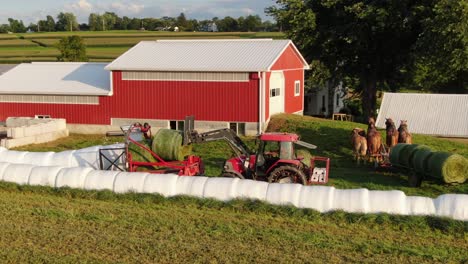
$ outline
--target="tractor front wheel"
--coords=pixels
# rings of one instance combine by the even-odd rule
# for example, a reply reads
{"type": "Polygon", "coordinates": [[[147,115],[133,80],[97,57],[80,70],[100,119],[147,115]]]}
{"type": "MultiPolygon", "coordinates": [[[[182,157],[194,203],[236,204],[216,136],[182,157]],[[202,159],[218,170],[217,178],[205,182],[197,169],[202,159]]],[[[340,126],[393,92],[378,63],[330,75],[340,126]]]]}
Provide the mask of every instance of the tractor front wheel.
{"type": "Polygon", "coordinates": [[[272,171],[269,177],[268,176],[268,181],[271,183],[295,183],[306,184],[307,181],[304,172],[303,172],[297,168],[292,166],[280,166],[272,171]]]}

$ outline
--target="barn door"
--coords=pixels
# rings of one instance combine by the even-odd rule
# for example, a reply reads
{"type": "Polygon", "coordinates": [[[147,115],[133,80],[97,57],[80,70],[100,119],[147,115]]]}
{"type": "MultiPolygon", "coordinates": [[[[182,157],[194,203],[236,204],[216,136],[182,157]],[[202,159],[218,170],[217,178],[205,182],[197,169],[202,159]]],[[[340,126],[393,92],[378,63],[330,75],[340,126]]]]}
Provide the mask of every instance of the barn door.
{"type": "Polygon", "coordinates": [[[270,77],[270,98],[269,103],[270,115],[272,115],[278,113],[284,113],[285,95],[284,97],[285,91],[285,81],[283,72],[272,72],[271,76],[270,77]]]}

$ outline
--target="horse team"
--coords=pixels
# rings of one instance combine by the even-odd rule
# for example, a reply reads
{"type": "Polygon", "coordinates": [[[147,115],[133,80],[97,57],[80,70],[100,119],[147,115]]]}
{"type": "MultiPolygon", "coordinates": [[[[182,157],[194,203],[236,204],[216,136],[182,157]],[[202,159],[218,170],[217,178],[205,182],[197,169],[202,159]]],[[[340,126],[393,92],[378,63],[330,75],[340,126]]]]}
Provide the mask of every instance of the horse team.
{"type": "MultiPolygon", "coordinates": [[[[381,159],[381,154],[385,147],[382,143],[382,137],[380,132],[375,128],[375,119],[371,117],[368,121],[368,125],[367,134],[362,128],[354,128],[352,131],[352,140],[354,156],[358,163],[359,163],[362,158],[365,162],[366,159],[374,159],[378,160],[381,159]]],[[[407,120],[402,120],[398,129],[397,130],[394,121],[390,118],[386,118],[386,140],[385,142],[388,149],[390,149],[398,143],[403,143],[412,144],[412,137],[408,130],[407,120]]]]}

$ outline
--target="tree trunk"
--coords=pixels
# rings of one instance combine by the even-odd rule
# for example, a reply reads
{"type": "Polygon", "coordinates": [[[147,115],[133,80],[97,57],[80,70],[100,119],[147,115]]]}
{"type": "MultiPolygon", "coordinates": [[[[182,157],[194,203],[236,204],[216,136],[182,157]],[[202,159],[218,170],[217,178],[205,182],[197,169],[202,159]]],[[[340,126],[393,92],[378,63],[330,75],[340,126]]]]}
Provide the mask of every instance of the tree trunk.
{"type": "Polygon", "coordinates": [[[363,112],[365,120],[366,123],[368,119],[370,117],[374,117],[375,119],[376,100],[377,94],[376,96],[377,91],[376,84],[376,78],[372,75],[374,74],[368,74],[362,78],[362,82],[363,88],[361,97],[362,101],[363,112]]]}

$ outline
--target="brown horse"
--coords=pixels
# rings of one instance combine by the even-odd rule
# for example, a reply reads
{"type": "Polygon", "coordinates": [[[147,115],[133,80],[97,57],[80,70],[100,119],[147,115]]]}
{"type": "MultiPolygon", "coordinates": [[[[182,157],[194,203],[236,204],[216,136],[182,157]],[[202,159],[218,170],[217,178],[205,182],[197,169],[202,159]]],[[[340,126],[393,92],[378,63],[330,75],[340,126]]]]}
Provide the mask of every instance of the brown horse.
{"type": "Polygon", "coordinates": [[[398,139],[398,143],[403,143],[412,144],[412,137],[408,129],[407,120],[401,120],[401,123],[398,129],[399,135],[398,139]]]}
{"type": "Polygon", "coordinates": [[[376,156],[380,153],[382,142],[381,134],[377,130],[375,127],[375,123],[369,122],[369,127],[367,133],[367,140],[368,152],[371,158],[376,156]]]}
{"type": "Polygon", "coordinates": [[[353,146],[353,151],[354,157],[357,161],[358,165],[359,164],[361,157],[365,162],[365,157],[367,153],[367,143],[366,138],[362,135],[364,132],[364,130],[360,128],[354,128],[352,131],[352,138],[351,138],[353,146]]]}
{"type": "Polygon", "coordinates": [[[390,148],[397,144],[398,143],[399,133],[397,129],[396,128],[394,121],[390,118],[386,118],[386,123],[385,121],[386,129],[386,143],[389,148],[390,148]]]}

